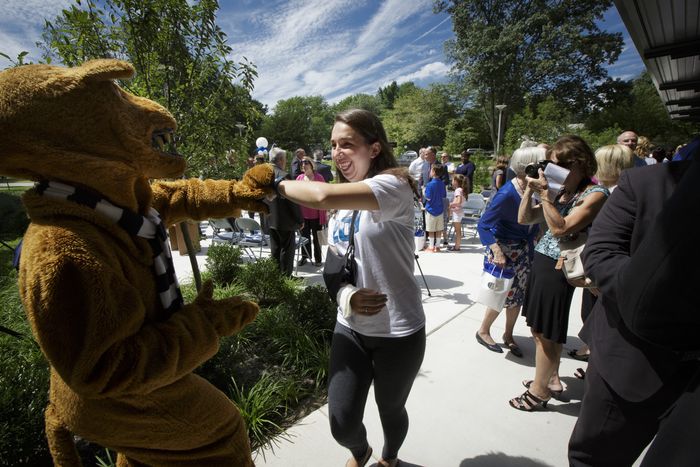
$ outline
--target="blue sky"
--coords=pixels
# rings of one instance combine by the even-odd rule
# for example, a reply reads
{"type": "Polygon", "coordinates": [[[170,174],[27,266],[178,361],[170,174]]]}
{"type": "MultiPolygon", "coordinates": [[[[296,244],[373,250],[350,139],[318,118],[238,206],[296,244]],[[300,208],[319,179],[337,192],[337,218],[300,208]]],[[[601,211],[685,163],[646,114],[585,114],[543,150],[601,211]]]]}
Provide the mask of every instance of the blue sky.
{"type": "MultiPolygon", "coordinates": [[[[444,54],[443,42],[453,37],[450,15],[433,13],[431,0],[221,0],[217,22],[227,35],[234,52],[233,60],[245,56],[258,66],[259,76],[256,80],[253,96],[272,108],[278,100],[298,95],[321,95],[332,103],[350,95],[362,92],[371,94],[395,80],[399,83],[412,81],[420,86],[447,80],[450,66],[444,54]]],[[[34,43],[40,39],[44,18],[53,19],[62,9],[72,4],[72,0],[3,0],[3,13],[0,17],[0,51],[14,57],[22,50],[28,50],[30,60],[36,61],[41,57],[34,43]]],[[[629,79],[638,75],[644,67],[614,7],[607,12],[601,24],[602,29],[624,33],[625,45],[619,60],[608,68],[611,76],[629,79]]],[[[10,64],[0,56],[0,69],[10,64]]]]}

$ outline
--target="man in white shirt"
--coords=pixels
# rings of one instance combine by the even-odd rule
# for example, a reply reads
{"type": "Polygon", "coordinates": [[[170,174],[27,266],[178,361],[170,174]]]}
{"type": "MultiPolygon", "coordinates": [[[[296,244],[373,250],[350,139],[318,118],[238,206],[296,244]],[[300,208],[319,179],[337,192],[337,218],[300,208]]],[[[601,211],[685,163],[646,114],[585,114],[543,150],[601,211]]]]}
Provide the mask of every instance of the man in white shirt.
{"type": "Polygon", "coordinates": [[[424,159],[425,148],[420,148],[418,155],[411,163],[408,169],[409,173],[416,183],[420,183],[421,176],[424,159]]]}

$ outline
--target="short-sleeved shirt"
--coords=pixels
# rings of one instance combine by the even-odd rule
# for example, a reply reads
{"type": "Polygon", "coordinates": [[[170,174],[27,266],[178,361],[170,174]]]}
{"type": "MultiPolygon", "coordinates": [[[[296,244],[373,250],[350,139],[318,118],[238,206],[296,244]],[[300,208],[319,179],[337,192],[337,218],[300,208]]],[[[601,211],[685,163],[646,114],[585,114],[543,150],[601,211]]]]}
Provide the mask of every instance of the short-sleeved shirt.
{"type": "MultiPolygon", "coordinates": [[[[541,240],[536,244],[535,251],[554,259],[558,259],[560,255],[559,239],[552,234],[548,228],[541,240]]],[[[568,215],[573,208],[578,202],[583,200],[588,195],[596,192],[600,192],[604,194],[606,198],[609,196],[609,192],[607,188],[600,186],[592,186],[578,196],[566,203],[559,203],[559,197],[555,200],[554,205],[562,216],[568,215]]]]}
{"type": "MultiPolygon", "coordinates": [[[[387,294],[388,300],[383,310],[372,316],[353,313],[349,318],[345,319],[340,311],[337,318],[338,322],[363,335],[381,337],[398,337],[410,335],[424,327],[425,319],[420,290],[414,276],[414,212],[413,191],[405,180],[389,174],[381,174],[363,181],[372,189],[380,208],[375,211],[359,211],[355,223],[355,257],[358,267],[356,287],[367,288],[387,294]]],[[[329,221],[329,245],[335,245],[339,253],[343,254],[347,251],[352,210],[340,210],[329,221]]]]}
{"type": "Polygon", "coordinates": [[[447,196],[445,185],[442,180],[433,178],[427,185],[425,191],[425,208],[427,212],[434,216],[442,215],[444,210],[444,205],[443,201],[447,196]]]}

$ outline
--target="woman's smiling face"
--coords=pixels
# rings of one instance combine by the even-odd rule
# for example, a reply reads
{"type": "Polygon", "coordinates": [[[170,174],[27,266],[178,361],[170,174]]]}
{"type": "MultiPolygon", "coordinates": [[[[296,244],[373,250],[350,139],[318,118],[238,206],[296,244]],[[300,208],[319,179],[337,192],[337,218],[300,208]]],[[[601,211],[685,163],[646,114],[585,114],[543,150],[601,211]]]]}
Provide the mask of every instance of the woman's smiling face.
{"type": "Polygon", "coordinates": [[[332,156],[337,168],[348,181],[353,182],[359,181],[364,179],[369,171],[372,160],[379,152],[379,143],[367,144],[363,137],[350,126],[342,122],[335,122],[331,136],[332,156]]]}

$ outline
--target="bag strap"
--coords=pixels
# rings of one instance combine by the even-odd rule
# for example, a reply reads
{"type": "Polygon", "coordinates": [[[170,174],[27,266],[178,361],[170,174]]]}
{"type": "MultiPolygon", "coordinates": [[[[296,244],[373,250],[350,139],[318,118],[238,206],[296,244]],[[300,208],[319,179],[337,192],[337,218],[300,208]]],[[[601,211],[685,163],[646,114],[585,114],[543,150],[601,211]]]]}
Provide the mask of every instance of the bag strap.
{"type": "Polygon", "coordinates": [[[351,222],[350,231],[349,244],[345,255],[346,263],[349,259],[354,261],[354,251],[355,247],[354,240],[355,220],[357,216],[358,212],[356,209],[353,213],[351,222]]]}

